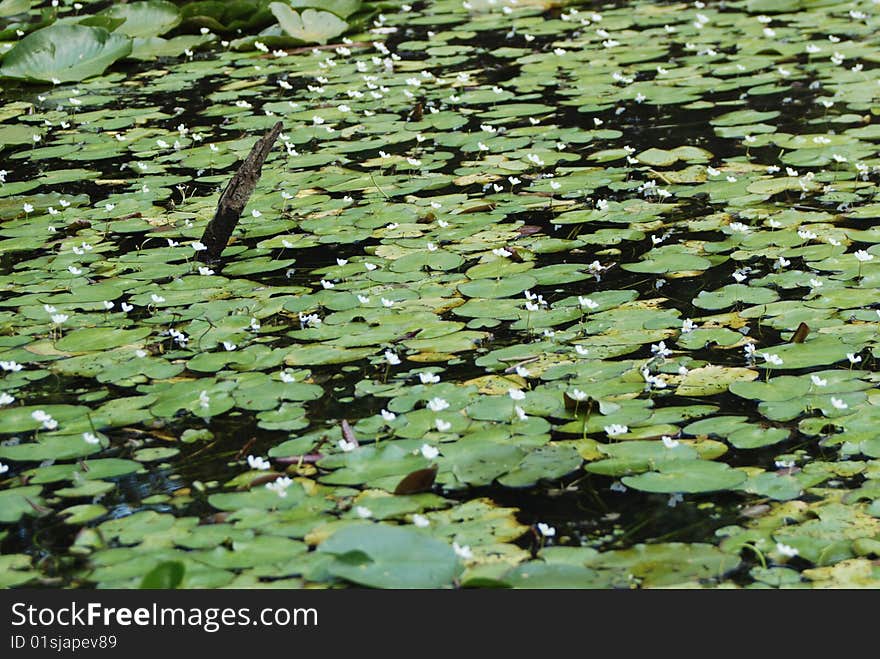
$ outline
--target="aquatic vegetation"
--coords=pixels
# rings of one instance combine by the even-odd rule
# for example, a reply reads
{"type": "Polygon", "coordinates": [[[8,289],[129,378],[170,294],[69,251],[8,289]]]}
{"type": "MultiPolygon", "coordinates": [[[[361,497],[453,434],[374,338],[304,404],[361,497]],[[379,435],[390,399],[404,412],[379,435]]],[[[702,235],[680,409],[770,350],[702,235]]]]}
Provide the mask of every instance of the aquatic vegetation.
{"type": "Polygon", "coordinates": [[[867,2],[597,3],[491,0],[176,3],[155,0],[114,5],[2,1],[0,226],[0,585],[242,587],[358,584],[374,587],[807,587],[876,585],[880,534],[880,389],[874,367],[880,346],[878,174],[876,7],[867,2]],[[230,241],[216,259],[202,238],[224,188],[255,142],[279,121],[284,125],[230,241]]]}

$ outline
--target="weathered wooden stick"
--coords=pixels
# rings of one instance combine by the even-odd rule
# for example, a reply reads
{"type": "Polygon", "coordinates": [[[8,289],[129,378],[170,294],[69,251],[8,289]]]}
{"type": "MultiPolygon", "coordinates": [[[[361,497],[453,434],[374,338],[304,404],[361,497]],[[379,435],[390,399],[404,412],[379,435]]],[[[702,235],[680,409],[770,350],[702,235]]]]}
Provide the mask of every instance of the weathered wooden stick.
{"type": "Polygon", "coordinates": [[[262,166],[282,130],[282,122],[278,121],[272,129],[255,143],[250,153],[229,182],[220,197],[215,215],[204,231],[201,241],[208,249],[198,252],[197,256],[200,261],[211,262],[218,261],[239,220],[240,216],[259,180],[262,166]]]}

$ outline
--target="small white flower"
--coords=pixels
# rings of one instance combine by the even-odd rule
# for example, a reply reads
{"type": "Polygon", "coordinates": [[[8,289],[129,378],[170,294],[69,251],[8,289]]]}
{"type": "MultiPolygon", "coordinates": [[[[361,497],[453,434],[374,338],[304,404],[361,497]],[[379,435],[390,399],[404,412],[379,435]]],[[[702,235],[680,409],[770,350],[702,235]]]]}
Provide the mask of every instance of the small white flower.
{"type": "Polygon", "coordinates": [[[329,281],[327,281],[321,278],[320,282],[321,286],[325,289],[331,289],[335,287],[335,284],[329,281]]]}
{"type": "Polygon", "coordinates": [[[685,319],[682,324],[681,333],[687,333],[691,332],[697,328],[696,324],[690,319],[685,319]]]}
{"type": "Polygon", "coordinates": [[[53,314],[51,317],[53,324],[60,325],[67,321],[69,317],[67,314],[53,314]]]}
{"type": "Polygon", "coordinates": [[[15,401],[15,397],[3,391],[0,395],[0,406],[8,405],[15,401]]]}
{"type": "Polygon", "coordinates": [[[229,341],[223,341],[222,344],[227,351],[233,351],[237,348],[236,344],[229,341]]]}
{"type": "Polygon", "coordinates": [[[164,297],[157,294],[151,294],[151,299],[153,303],[160,303],[165,301],[164,297]]]}
{"type": "Polygon", "coordinates": [[[857,260],[861,262],[866,262],[871,260],[875,257],[873,255],[864,250],[857,250],[854,255],[857,260]]]}
{"type": "Polygon", "coordinates": [[[438,397],[434,397],[427,402],[427,406],[431,411],[435,412],[439,412],[449,408],[449,403],[445,399],[438,397]]]}
{"type": "Polygon", "coordinates": [[[136,349],[135,351],[135,355],[140,359],[147,357],[149,353],[146,351],[142,349],[136,349]]]}
{"type": "Polygon", "coordinates": [[[437,448],[429,445],[426,443],[421,446],[420,451],[422,456],[428,460],[432,460],[438,457],[440,452],[437,448]]]}
{"type": "Polygon", "coordinates": [[[600,305],[589,297],[578,296],[578,300],[581,307],[586,308],[593,310],[597,309],[600,305]]]}
{"type": "Polygon", "coordinates": [[[207,246],[206,246],[202,243],[198,241],[194,241],[191,245],[194,251],[198,252],[202,251],[207,250],[207,246]]]}
{"type": "Polygon", "coordinates": [[[575,350],[578,355],[583,356],[588,356],[589,354],[589,349],[585,347],[586,346],[580,344],[576,344],[575,346],[575,350]]]}
{"type": "Polygon", "coordinates": [[[439,418],[435,420],[435,425],[436,429],[440,432],[446,432],[450,430],[452,426],[452,423],[439,418]]]}
{"type": "Polygon", "coordinates": [[[768,353],[761,353],[761,355],[767,363],[775,366],[779,366],[783,364],[783,359],[778,356],[779,355],[768,353]]]}
{"type": "Polygon", "coordinates": [[[418,376],[422,384],[431,384],[436,383],[440,381],[440,377],[435,374],[427,372],[419,372],[418,376]]]}
{"type": "Polygon", "coordinates": [[[859,356],[853,353],[847,353],[847,358],[852,365],[856,364],[861,362],[862,360],[861,356],[859,356]]]}
{"type": "Polygon", "coordinates": [[[274,491],[278,496],[283,498],[287,496],[287,490],[292,484],[292,479],[288,477],[280,477],[273,482],[265,484],[265,487],[271,491],[274,491]]]}
{"type": "Polygon", "coordinates": [[[664,341],[661,341],[657,344],[651,344],[651,352],[661,358],[665,358],[672,354],[671,350],[667,348],[664,341]]]}
{"type": "Polygon", "coordinates": [[[848,404],[841,399],[835,397],[831,397],[831,403],[833,407],[839,410],[844,410],[848,408],[848,404]]]}
{"type": "Polygon", "coordinates": [[[418,514],[413,514],[412,521],[415,526],[419,528],[425,528],[429,526],[430,522],[428,518],[422,515],[418,514]]]}
{"type": "Polygon", "coordinates": [[[126,313],[132,310],[135,307],[131,304],[129,304],[125,302],[121,303],[121,309],[126,313]]]}
{"type": "Polygon", "coordinates": [[[660,438],[665,447],[671,449],[679,446],[680,442],[673,439],[669,436],[664,435],[660,438]]]}
{"type": "Polygon", "coordinates": [[[576,401],[583,401],[588,398],[588,394],[581,390],[574,388],[569,395],[569,397],[576,401]]]}
{"type": "Polygon", "coordinates": [[[91,432],[84,432],[82,435],[83,440],[87,443],[92,445],[96,445],[100,443],[100,438],[91,432]]]}
{"type": "Polygon", "coordinates": [[[776,547],[777,551],[784,556],[789,557],[794,557],[798,555],[799,551],[795,548],[785,544],[777,542],[776,547]]]}
{"type": "Polygon", "coordinates": [[[24,366],[12,360],[5,361],[0,361],[0,369],[5,371],[9,371],[16,372],[22,370],[23,367],[24,366]]]}
{"type": "Polygon", "coordinates": [[[510,388],[508,391],[509,396],[512,400],[517,401],[524,400],[526,396],[525,392],[519,389],[514,388],[510,388]]]}
{"type": "Polygon", "coordinates": [[[813,385],[820,387],[825,387],[828,383],[827,379],[823,379],[816,375],[811,375],[811,380],[813,385]]]}
{"type": "Polygon", "coordinates": [[[201,276],[210,276],[216,273],[214,270],[208,267],[204,266],[199,266],[198,271],[201,276]]]}
{"type": "Polygon", "coordinates": [[[392,300],[387,299],[383,297],[380,300],[383,306],[387,308],[390,308],[394,306],[395,302],[392,300]]]}
{"type": "Polygon", "coordinates": [[[257,218],[261,216],[263,214],[257,209],[253,209],[251,212],[252,217],[257,218]]]}
{"type": "Polygon", "coordinates": [[[199,404],[201,408],[206,409],[210,406],[210,398],[208,395],[206,390],[201,390],[199,397],[199,404]]]}
{"type": "Polygon", "coordinates": [[[271,468],[271,463],[267,460],[261,457],[251,455],[247,455],[247,462],[250,468],[256,470],[267,470],[271,468]]]}
{"type": "Polygon", "coordinates": [[[344,439],[339,439],[338,444],[339,448],[344,452],[350,452],[354,450],[358,447],[358,443],[354,441],[348,441],[344,439]]]}
{"type": "Polygon", "coordinates": [[[517,375],[523,378],[527,378],[531,375],[528,369],[521,365],[518,365],[514,368],[517,375]]]}
{"type": "Polygon", "coordinates": [[[384,354],[385,360],[391,365],[397,365],[401,363],[400,357],[395,353],[387,349],[384,354]]]}
{"type": "Polygon", "coordinates": [[[381,409],[380,413],[383,419],[387,422],[391,422],[396,418],[396,414],[385,409],[381,409]]]}
{"type": "Polygon", "coordinates": [[[354,510],[357,516],[362,519],[367,519],[372,517],[373,515],[372,511],[368,508],[364,506],[356,506],[354,510]]]}
{"type": "Polygon", "coordinates": [[[9,466],[5,464],[1,463],[0,464],[0,475],[7,473],[9,470],[9,466]]]}
{"type": "Polygon", "coordinates": [[[462,546],[458,545],[455,541],[452,545],[454,551],[456,555],[465,560],[469,560],[473,558],[472,552],[469,546],[466,545],[462,546]]]}
{"type": "Polygon", "coordinates": [[[543,537],[552,537],[556,535],[556,529],[548,524],[539,522],[537,525],[538,530],[543,537]]]}
{"type": "Polygon", "coordinates": [[[604,431],[610,436],[615,436],[627,433],[629,428],[625,425],[619,424],[613,424],[604,427],[604,431]]]}
{"type": "Polygon", "coordinates": [[[370,302],[370,297],[364,295],[358,294],[357,297],[358,301],[362,304],[366,304],[370,302]]]}
{"type": "Polygon", "coordinates": [[[75,266],[71,265],[67,268],[70,273],[74,275],[78,275],[82,274],[82,270],[75,266]]]}

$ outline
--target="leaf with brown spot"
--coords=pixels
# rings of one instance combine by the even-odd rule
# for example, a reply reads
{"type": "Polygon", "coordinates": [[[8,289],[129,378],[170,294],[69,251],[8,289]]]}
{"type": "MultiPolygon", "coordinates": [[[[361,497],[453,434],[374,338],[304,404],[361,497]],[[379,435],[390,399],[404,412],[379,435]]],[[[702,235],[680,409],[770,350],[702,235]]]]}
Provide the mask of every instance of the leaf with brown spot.
{"type": "Polygon", "coordinates": [[[805,322],[801,322],[797,328],[791,339],[792,343],[803,343],[807,337],[810,331],[809,326],[805,322]]]}
{"type": "Polygon", "coordinates": [[[427,468],[414,471],[403,478],[398,484],[393,493],[399,495],[414,494],[429,491],[433,485],[438,471],[438,466],[434,464],[427,468]]]}

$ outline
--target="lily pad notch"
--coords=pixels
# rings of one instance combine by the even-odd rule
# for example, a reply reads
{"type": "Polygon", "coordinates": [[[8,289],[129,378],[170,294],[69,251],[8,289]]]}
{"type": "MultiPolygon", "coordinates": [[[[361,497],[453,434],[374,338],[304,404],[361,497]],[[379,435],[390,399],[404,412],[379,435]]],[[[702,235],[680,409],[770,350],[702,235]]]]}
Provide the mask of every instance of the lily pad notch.
{"type": "Polygon", "coordinates": [[[262,166],[282,130],[283,125],[280,120],[262,137],[254,145],[251,151],[238,170],[230,180],[220,197],[215,215],[204,231],[200,242],[208,248],[198,253],[198,260],[205,262],[214,262],[218,261],[230,238],[251,195],[255,189],[261,175],[262,166]]]}

